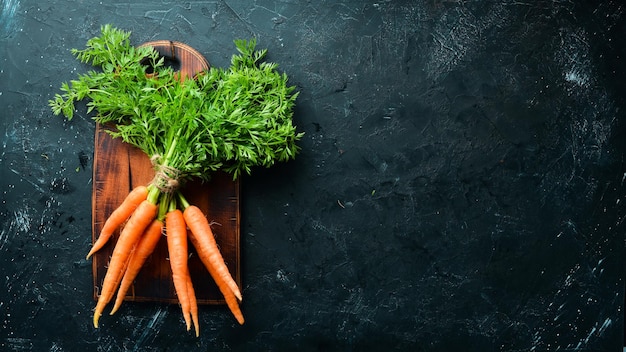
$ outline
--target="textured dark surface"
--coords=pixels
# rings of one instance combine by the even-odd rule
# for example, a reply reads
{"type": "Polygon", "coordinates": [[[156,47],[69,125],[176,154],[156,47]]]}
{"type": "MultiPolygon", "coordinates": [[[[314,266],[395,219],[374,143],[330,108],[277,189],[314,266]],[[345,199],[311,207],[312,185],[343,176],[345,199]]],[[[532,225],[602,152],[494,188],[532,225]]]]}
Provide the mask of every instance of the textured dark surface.
{"type": "Polygon", "coordinates": [[[0,10],[0,350],[51,351],[315,350],[504,351],[621,351],[624,321],[624,151],[624,39],[626,8],[617,1],[215,1],[159,2],[2,0],[0,10]],[[301,92],[294,121],[305,134],[299,159],[243,178],[241,246],[245,325],[240,327],[224,308],[201,307],[201,338],[184,333],[179,307],[149,303],[128,304],[116,316],[104,318],[98,331],[91,326],[92,298],[91,263],[83,259],[91,241],[90,206],[94,124],[81,108],[72,123],[52,115],[46,104],[62,83],[89,69],[74,60],[69,49],[82,47],[107,22],[133,32],[133,43],[162,39],[180,40],[199,50],[215,66],[226,66],[234,50],[233,39],[255,37],[301,92]]]}

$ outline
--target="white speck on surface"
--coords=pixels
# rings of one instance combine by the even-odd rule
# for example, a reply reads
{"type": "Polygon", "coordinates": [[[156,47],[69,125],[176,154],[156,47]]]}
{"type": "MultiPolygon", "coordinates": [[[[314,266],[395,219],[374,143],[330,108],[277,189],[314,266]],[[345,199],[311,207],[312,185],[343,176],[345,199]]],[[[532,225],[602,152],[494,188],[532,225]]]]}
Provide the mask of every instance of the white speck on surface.
{"type": "Polygon", "coordinates": [[[276,279],[282,282],[289,282],[289,280],[285,273],[282,269],[279,269],[276,274],[276,279]]]}

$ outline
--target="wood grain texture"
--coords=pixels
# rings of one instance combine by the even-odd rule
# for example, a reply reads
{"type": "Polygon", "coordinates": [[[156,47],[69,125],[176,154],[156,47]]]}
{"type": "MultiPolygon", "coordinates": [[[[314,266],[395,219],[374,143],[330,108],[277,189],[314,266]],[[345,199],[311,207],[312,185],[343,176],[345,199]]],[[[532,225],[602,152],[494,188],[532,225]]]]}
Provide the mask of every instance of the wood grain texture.
{"type": "MultiPolygon", "coordinates": [[[[92,239],[95,241],[107,217],[119,206],[130,190],[139,185],[147,185],[155,175],[148,156],[138,149],[119,140],[111,138],[106,132],[106,126],[96,125],[93,172],[92,219],[92,239]]],[[[230,175],[216,172],[211,181],[203,184],[197,181],[187,182],[181,190],[190,203],[198,206],[204,212],[212,226],[219,247],[229,269],[237,284],[241,287],[240,264],[240,226],[239,181],[233,181],[230,175]]],[[[167,241],[162,237],[153,254],[148,259],[125,298],[128,301],[145,301],[178,303],[175,292],[168,260],[167,241]]],[[[201,70],[208,69],[208,64],[202,56],[191,48],[181,43],[166,41],[145,43],[152,46],[163,56],[170,57],[174,55],[180,62],[180,73],[188,77],[192,77],[201,70]]],[[[190,243],[189,267],[197,297],[198,304],[224,304],[224,299],[190,243]]],[[[120,232],[118,229],[114,234],[108,244],[93,256],[94,299],[97,300],[101,284],[105,275],[108,262],[120,232]]]]}
{"type": "Polygon", "coordinates": [[[162,56],[166,59],[166,63],[169,62],[174,64],[181,75],[188,78],[193,77],[199,72],[209,68],[209,63],[199,52],[187,45],[181,42],[165,40],[161,40],[157,41],[153,41],[142,44],[142,46],[151,46],[162,56]]]}

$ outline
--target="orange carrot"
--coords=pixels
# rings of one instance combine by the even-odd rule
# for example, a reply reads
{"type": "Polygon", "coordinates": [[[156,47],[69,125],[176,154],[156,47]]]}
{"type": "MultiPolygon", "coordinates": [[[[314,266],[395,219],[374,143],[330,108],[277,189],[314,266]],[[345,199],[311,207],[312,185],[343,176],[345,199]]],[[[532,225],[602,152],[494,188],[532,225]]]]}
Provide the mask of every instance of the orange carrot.
{"type": "Polygon", "coordinates": [[[130,192],[120,206],[111,213],[103,226],[98,238],[85,258],[89,259],[91,255],[96,252],[104,246],[118,227],[131,216],[132,213],[143,200],[147,199],[148,193],[148,188],[145,186],[137,186],[130,192]]]}
{"type": "Polygon", "coordinates": [[[177,209],[168,211],[166,216],[165,223],[167,235],[167,240],[169,256],[169,260],[172,272],[172,276],[177,296],[180,303],[187,330],[191,329],[190,306],[187,281],[189,280],[188,261],[187,228],[181,211],[177,209]]]}
{"type": "Polygon", "coordinates": [[[159,241],[162,235],[163,222],[155,218],[146,230],[137,244],[131,255],[119,288],[114,306],[110,314],[114,314],[120,307],[128,290],[147,259],[151,255],[159,241]]]}
{"type": "Polygon", "coordinates": [[[189,274],[187,282],[187,289],[189,297],[190,307],[190,311],[195,330],[196,337],[200,336],[199,335],[199,327],[198,310],[196,297],[194,288],[191,280],[191,276],[189,274]]]}
{"type": "Polygon", "coordinates": [[[242,313],[240,309],[238,301],[234,294],[230,290],[219,288],[225,299],[227,305],[230,310],[240,325],[244,325],[244,318],[242,313]]]}
{"type": "Polygon", "coordinates": [[[241,294],[237,285],[230,274],[216,243],[208,221],[202,212],[198,207],[191,205],[186,208],[184,212],[184,217],[188,227],[191,231],[189,237],[197,252],[199,257],[213,278],[223,296],[225,297],[227,305],[240,324],[243,324],[244,320],[238,305],[238,300],[241,300],[241,294]]]}
{"type": "Polygon", "coordinates": [[[102,286],[99,298],[94,312],[93,321],[94,327],[98,329],[98,321],[105,307],[113,296],[122,278],[129,257],[136,244],[145,230],[154,219],[157,213],[158,207],[148,200],[144,200],[133,213],[122,231],[114,249],[102,286]]]}
{"type": "Polygon", "coordinates": [[[213,277],[218,286],[222,283],[234,294],[237,299],[242,300],[242,296],[238,287],[231,275],[220,252],[207,219],[202,212],[197,206],[191,205],[184,210],[184,215],[187,225],[191,231],[190,238],[200,258],[206,267],[213,267],[217,277],[213,277]]]}

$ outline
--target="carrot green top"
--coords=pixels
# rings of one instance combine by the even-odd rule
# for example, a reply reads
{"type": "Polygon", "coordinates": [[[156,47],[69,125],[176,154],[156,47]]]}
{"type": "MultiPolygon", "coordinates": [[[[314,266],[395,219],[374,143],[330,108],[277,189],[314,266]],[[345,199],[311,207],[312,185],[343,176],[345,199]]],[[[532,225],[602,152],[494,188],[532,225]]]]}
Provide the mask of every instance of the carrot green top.
{"type": "Polygon", "coordinates": [[[110,134],[138,147],[151,158],[157,171],[163,174],[162,183],[175,182],[174,189],[178,183],[192,177],[208,179],[212,171],[222,169],[237,177],[243,173],[249,173],[254,165],[269,167],[277,161],[284,161],[294,158],[300,148],[295,144],[302,136],[292,123],[293,109],[298,94],[293,86],[288,86],[286,74],[280,74],[275,63],[263,62],[267,50],[256,50],[256,41],[234,40],[238,53],[232,56],[231,65],[228,69],[212,68],[201,73],[193,80],[180,81],[172,70],[164,65],[164,60],[152,47],[136,47],[130,44],[130,33],[106,25],[101,28],[101,35],[89,40],[85,49],[72,51],[79,61],[100,68],[80,75],[74,80],[62,84],[61,91],[49,103],[54,113],[72,119],[75,109],[75,102],[88,98],[87,112],[96,111],[96,122],[111,125],[110,134]],[[154,69],[155,75],[145,75],[148,68],[154,69]]]}

